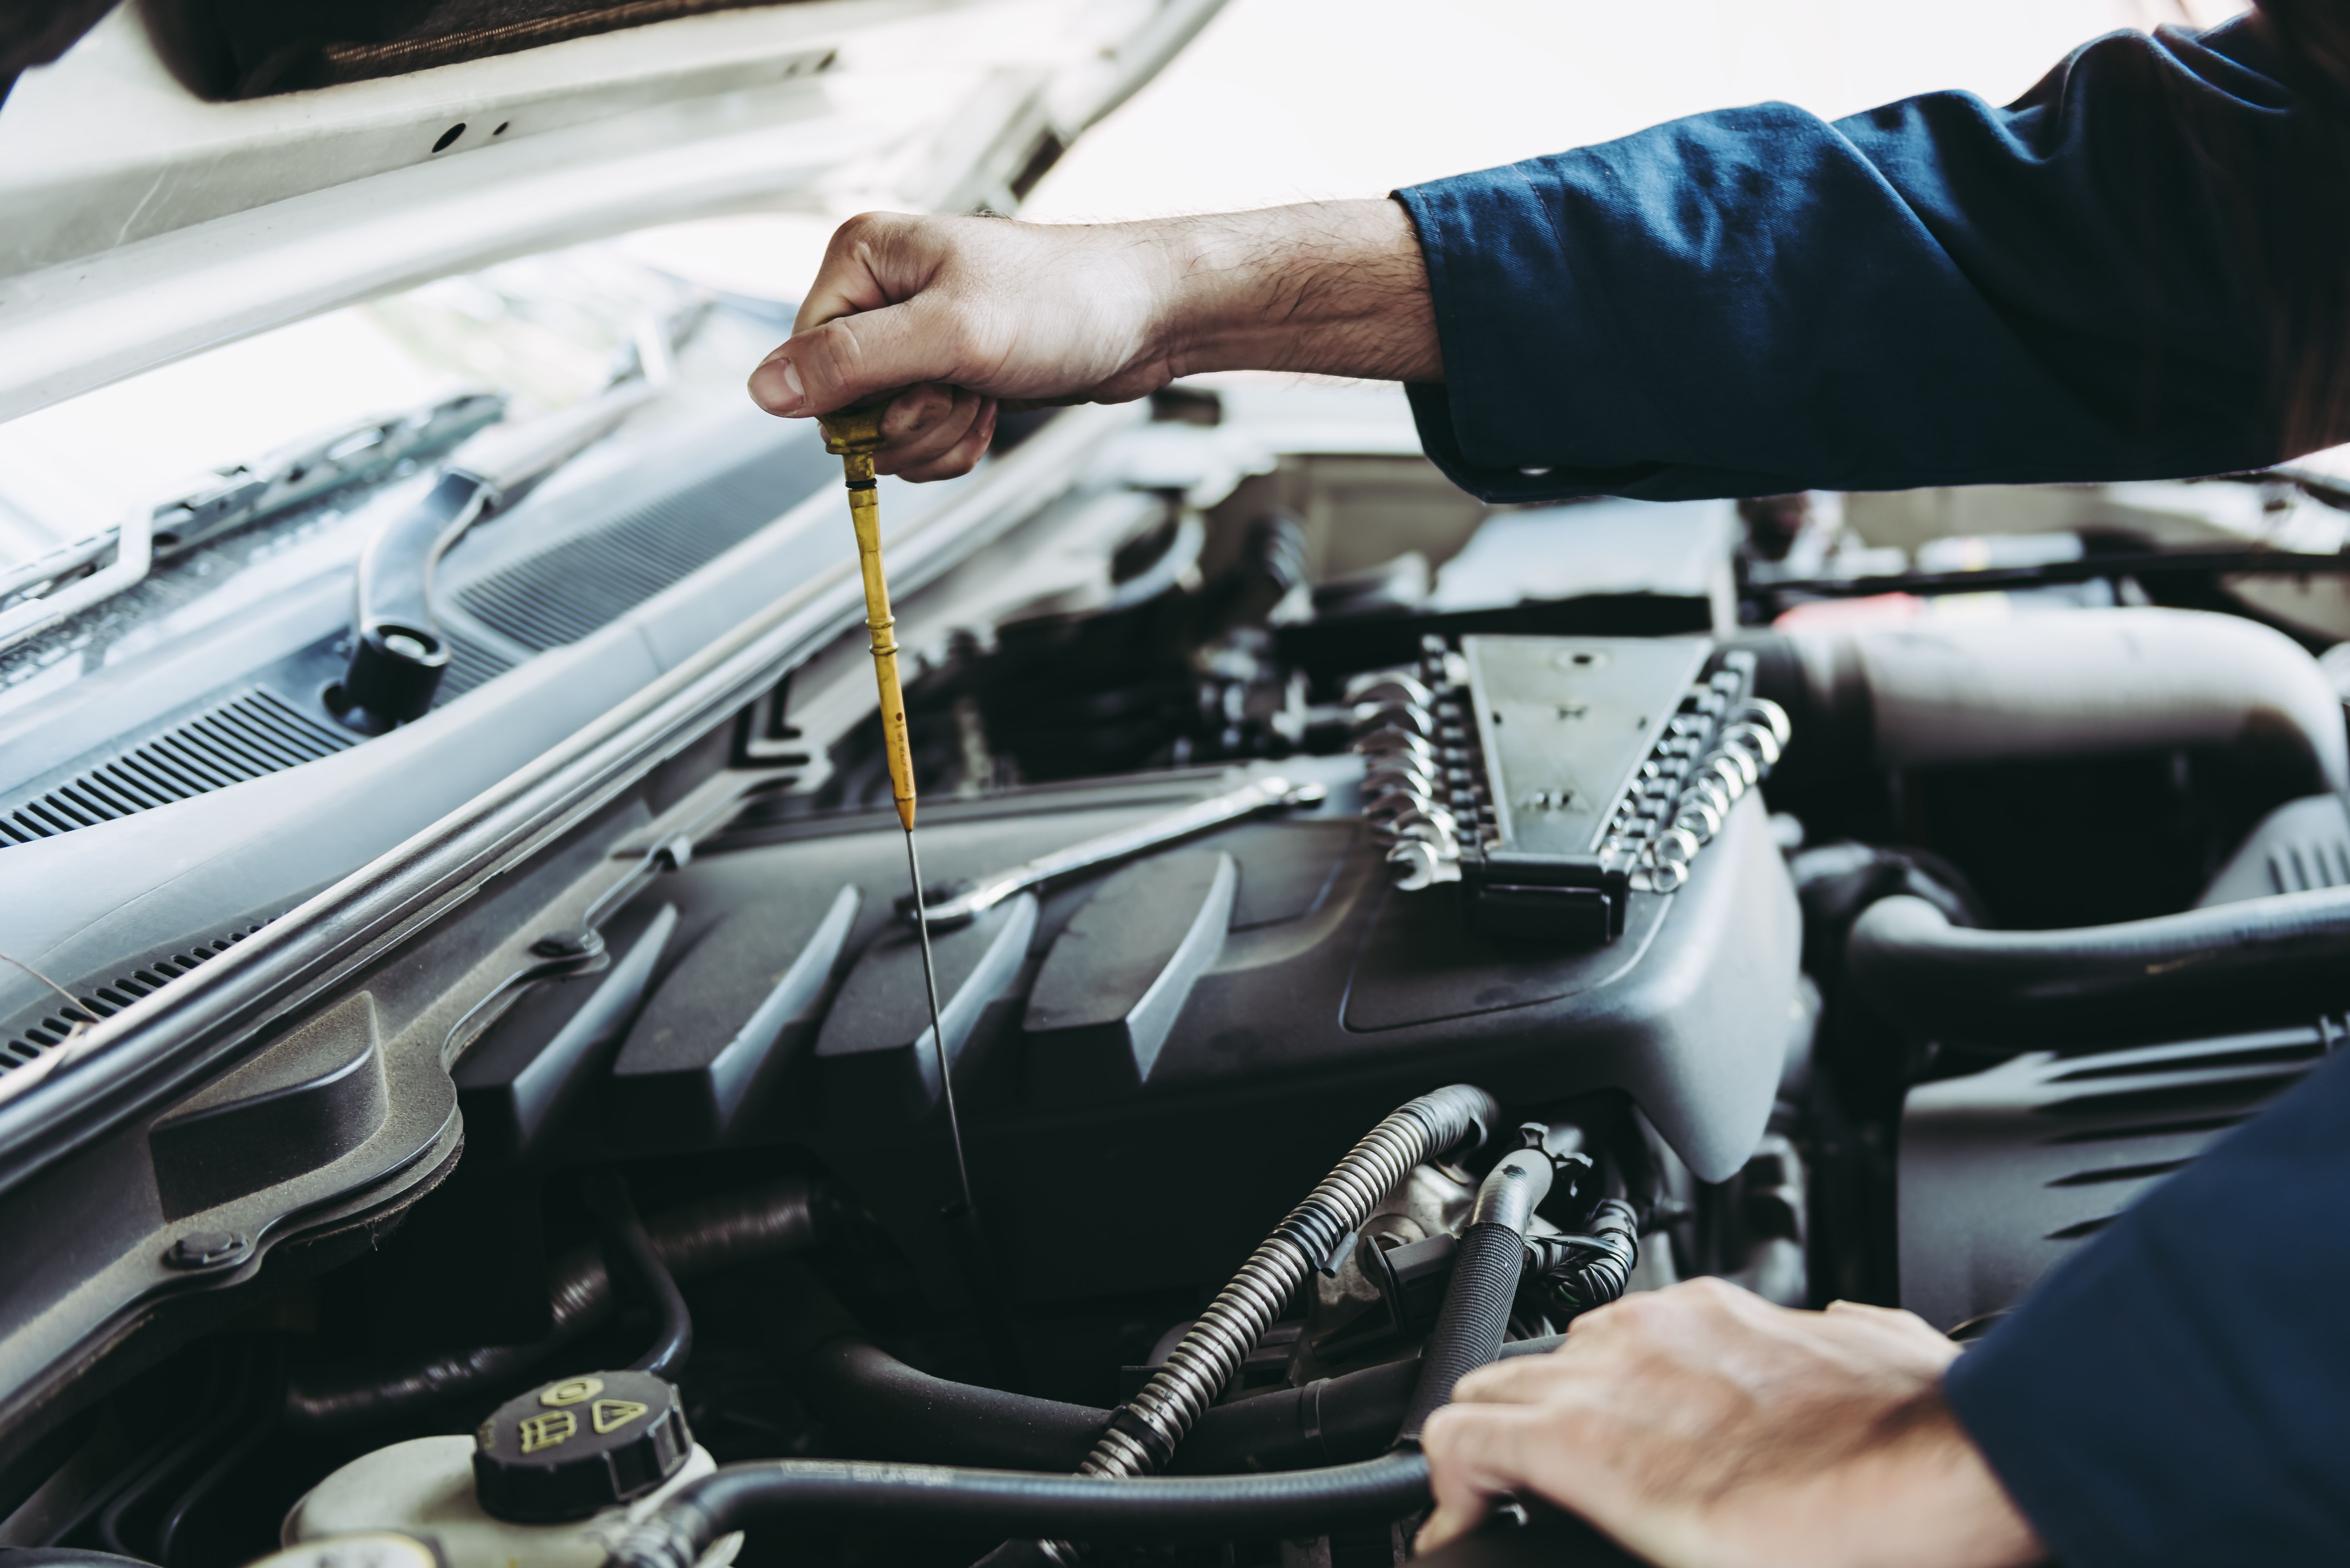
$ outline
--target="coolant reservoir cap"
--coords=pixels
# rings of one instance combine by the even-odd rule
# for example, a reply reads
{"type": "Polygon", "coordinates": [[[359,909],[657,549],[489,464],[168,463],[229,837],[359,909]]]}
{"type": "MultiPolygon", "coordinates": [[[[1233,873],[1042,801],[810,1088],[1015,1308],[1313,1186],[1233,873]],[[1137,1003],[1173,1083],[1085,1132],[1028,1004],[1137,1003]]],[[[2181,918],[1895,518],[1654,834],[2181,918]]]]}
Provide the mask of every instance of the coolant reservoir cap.
{"type": "Polygon", "coordinates": [[[478,1429],[473,1463],[478,1500],[484,1511],[498,1519],[522,1523],[550,1523],[579,1520],[654,1490],[688,1461],[693,1444],[675,1386],[650,1372],[617,1371],[569,1377],[544,1385],[501,1406],[478,1429]]]}

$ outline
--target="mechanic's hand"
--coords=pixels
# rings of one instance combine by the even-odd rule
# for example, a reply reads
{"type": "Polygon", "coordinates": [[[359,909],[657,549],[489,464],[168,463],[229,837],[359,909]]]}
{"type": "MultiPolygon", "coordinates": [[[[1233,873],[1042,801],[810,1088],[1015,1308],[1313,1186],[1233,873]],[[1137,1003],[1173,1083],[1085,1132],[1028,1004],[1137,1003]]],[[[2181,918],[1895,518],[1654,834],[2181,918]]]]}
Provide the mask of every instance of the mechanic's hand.
{"type": "Polygon", "coordinates": [[[750,378],[751,396],[771,413],[804,418],[893,391],[876,467],[919,481],[968,472],[989,444],[998,407],[1135,400],[1183,374],[1220,369],[1287,369],[1417,380],[1441,378],[1424,265],[1409,220],[1396,202],[1326,202],[1242,214],[1111,225],[1046,226],[986,218],[862,214],[837,230],[788,339],[750,378]]]}
{"type": "Polygon", "coordinates": [[[1838,1302],[1824,1314],[1785,1310],[1718,1279],[1700,1279],[1661,1292],[1637,1293],[1577,1318],[1557,1353],[1501,1361],[1468,1375],[1423,1431],[1437,1506],[1417,1543],[1424,1551],[1471,1531],[1501,1495],[1538,1496],[1576,1513],[1662,1568],[2008,1568],[2041,1561],[2045,1552],[1940,1397],[1940,1374],[1960,1349],[1908,1313],[1838,1302]]]}

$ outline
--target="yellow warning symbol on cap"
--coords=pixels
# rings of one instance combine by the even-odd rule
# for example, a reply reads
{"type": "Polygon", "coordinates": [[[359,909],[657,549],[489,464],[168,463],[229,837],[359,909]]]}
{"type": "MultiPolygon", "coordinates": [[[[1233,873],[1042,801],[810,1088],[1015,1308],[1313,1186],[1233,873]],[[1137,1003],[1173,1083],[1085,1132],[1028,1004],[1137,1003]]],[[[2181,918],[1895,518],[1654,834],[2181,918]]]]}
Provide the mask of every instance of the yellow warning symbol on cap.
{"type": "Polygon", "coordinates": [[[623,1399],[598,1399],[591,1406],[591,1421],[594,1432],[598,1435],[608,1434],[646,1414],[650,1407],[642,1403],[623,1399]]]}
{"type": "Polygon", "coordinates": [[[540,1403],[547,1407],[561,1407],[578,1404],[603,1391],[605,1385],[600,1377],[588,1376],[573,1378],[555,1385],[543,1391],[539,1397],[540,1403]]]}
{"type": "Polygon", "coordinates": [[[578,1425],[576,1414],[567,1409],[546,1415],[530,1417],[517,1423],[521,1452],[525,1455],[561,1444],[576,1434],[578,1425]]]}

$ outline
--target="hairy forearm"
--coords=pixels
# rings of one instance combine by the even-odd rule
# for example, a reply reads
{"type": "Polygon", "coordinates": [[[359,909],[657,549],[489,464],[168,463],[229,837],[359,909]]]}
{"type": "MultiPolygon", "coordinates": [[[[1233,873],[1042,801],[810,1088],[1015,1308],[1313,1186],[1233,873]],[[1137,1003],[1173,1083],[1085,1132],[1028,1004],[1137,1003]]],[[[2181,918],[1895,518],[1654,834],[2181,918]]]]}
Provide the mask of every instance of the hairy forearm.
{"type": "Polygon", "coordinates": [[[865,213],[841,225],[803,302],[794,335],[752,372],[749,391],[764,409],[786,418],[819,415],[878,395],[889,399],[878,468],[920,481],[967,472],[991,440],[997,407],[1133,400],[1190,372],[1247,368],[1430,382],[1443,376],[1426,271],[1412,223],[1398,202],[1374,201],[1318,203],[1212,216],[1104,225],[1040,225],[977,218],[865,213]]]}
{"type": "Polygon", "coordinates": [[[1226,369],[1270,369],[1422,382],[1441,381],[1442,366],[1425,262],[1409,219],[1395,201],[1373,200],[1322,202],[1170,221],[1159,226],[1170,277],[1158,330],[1169,366],[1176,376],[1226,369]]]}

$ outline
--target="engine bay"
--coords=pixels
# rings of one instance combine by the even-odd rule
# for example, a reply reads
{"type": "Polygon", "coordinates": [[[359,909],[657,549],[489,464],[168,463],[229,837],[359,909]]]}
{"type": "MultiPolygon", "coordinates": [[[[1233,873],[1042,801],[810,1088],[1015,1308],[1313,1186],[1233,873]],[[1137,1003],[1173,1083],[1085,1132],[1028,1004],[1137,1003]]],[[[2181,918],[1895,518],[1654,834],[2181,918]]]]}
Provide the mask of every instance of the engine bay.
{"type": "MultiPolygon", "coordinates": [[[[197,1018],[184,1053],[140,1055],[19,1182],[0,1225],[28,1270],[0,1331],[0,1541],[203,1568],[390,1532],[448,1568],[549,1562],[1396,1563],[1411,1532],[1385,1492],[1295,1518],[1207,1490],[1188,1524],[1035,1545],[1023,1501],[929,1512],[880,1466],[1264,1479],[1382,1463],[1477,1289],[1505,1355],[1550,1349],[1575,1315],[1623,1294],[1711,1274],[1792,1307],[1845,1299],[1903,1305],[1964,1339],[2144,1191],[2295,1081],[2345,1038],[2350,765],[2340,693],[2311,653],[2339,637],[2266,577],[2183,576],[2111,531],[2237,482],[2124,498],[2076,530],[1982,531],[1970,566],[1939,535],[1898,548],[1902,497],[1487,509],[1443,484],[1385,402],[1183,385],[1133,416],[1055,415],[998,464],[1062,477],[908,579],[909,693],[941,1015],[931,1032],[858,624],[831,616],[717,697],[656,683],[595,790],[512,797],[437,890],[407,892],[393,865],[278,915],[279,888],[229,899],[217,942],[324,943],[299,982],[197,1018]],[[705,1476],[767,1460],[856,1461],[773,1518],[648,1544],[656,1503],[705,1476]]],[[[28,1068],[108,1012],[98,961],[9,1023],[28,1068]]],[[[337,746],[412,766],[526,670],[491,678],[413,730],[337,746]]],[[[115,959],[156,991],[198,966],[184,940],[115,959]]]]}

